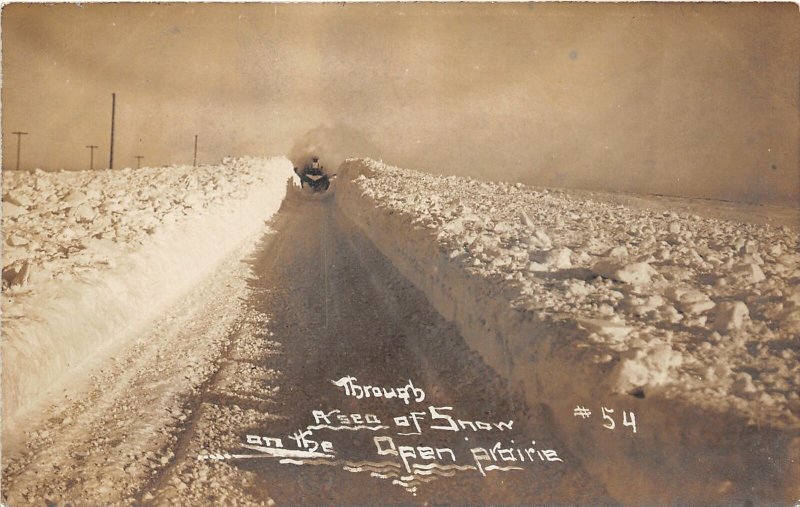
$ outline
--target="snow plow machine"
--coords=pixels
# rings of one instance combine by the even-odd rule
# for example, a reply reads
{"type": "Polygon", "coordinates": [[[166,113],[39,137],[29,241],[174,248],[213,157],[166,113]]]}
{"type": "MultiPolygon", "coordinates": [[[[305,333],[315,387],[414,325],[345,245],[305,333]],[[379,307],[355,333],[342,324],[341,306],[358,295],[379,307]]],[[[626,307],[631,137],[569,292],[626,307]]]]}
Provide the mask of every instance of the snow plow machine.
{"type": "Polygon", "coordinates": [[[305,164],[302,169],[295,167],[294,171],[300,179],[300,183],[301,189],[307,189],[312,193],[321,193],[326,191],[330,188],[331,182],[337,175],[326,173],[323,166],[319,162],[319,158],[314,156],[309,163],[305,164]]]}

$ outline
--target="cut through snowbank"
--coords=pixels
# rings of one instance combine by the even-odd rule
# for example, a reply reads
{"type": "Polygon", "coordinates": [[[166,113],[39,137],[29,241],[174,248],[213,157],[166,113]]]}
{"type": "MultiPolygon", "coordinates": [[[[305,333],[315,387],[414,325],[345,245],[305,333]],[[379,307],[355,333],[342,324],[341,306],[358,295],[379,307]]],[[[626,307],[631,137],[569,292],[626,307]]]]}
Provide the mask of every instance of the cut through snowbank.
{"type": "Polygon", "coordinates": [[[291,163],[284,158],[262,159],[226,159],[220,166],[126,169],[121,171],[4,173],[3,232],[6,246],[3,257],[2,383],[4,431],[14,431],[14,423],[76,373],[112,352],[137,330],[215,269],[217,265],[264,229],[264,222],[277,211],[285,195],[288,180],[293,173],[291,163]]]}
{"type": "Polygon", "coordinates": [[[371,160],[349,160],[341,169],[337,203],[409,280],[422,289],[440,313],[457,324],[467,343],[533,405],[545,405],[569,450],[621,500],[635,504],[693,504],[748,499],[786,501],[798,495],[800,468],[800,372],[797,316],[800,309],[797,233],[787,228],[735,223],[667,212],[642,210],[515,185],[436,176],[387,166],[371,160]],[[605,429],[600,407],[614,409],[615,430],[605,429]],[[636,414],[638,433],[623,425],[623,411],[636,414]],[[588,421],[574,416],[576,406],[590,407],[594,414],[588,421]]]}

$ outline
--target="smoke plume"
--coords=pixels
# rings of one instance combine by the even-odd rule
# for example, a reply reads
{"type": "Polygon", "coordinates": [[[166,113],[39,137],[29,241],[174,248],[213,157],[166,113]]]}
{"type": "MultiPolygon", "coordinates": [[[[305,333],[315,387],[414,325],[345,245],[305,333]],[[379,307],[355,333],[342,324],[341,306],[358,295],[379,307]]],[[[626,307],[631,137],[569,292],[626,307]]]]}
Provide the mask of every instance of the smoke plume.
{"type": "Polygon", "coordinates": [[[351,157],[368,157],[379,158],[380,150],[368,137],[364,132],[347,125],[338,125],[334,126],[320,125],[308,131],[296,140],[289,153],[289,158],[295,167],[301,167],[310,163],[313,156],[319,157],[319,163],[330,172],[334,172],[345,159],[351,157]]]}

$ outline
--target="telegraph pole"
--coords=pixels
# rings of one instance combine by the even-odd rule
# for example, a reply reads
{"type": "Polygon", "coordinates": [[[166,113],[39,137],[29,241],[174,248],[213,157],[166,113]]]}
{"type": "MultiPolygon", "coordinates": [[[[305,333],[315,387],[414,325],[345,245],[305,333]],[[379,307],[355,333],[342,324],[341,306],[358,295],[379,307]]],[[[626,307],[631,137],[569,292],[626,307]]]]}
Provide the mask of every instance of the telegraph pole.
{"type": "Polygon", "coordinates": [[[197,166],[197,150],[198,140],[198,136],[196,133],[194,140],[194,158],[193,165],[196,166],[197,166]]]}
{"type": "Polygon", "coordinates": [[[94,145],[87,145],[86,147],[90,149],[90,170],[93,170],[93,163],[94,155],[93,157],[94,149],[98,148],[98,146],[94,145]]]}
{"type": "Polygon", "coordinates": [[[112,103],[111,126],[110,149],[109,169],[113,169],[114,151],[114,138],[115,116],[115,93],[112,93],[112,103]]]}
{"type": "Polygon", "coordinates": [[[137,160],[137,170],[138,168],[139,170],[141,161],[144,157],[140,155],[135,156],[135,157],[137,160]]]}
{"type": "Polygon", "coordinates": [[[17,151],[16,170],[19,171],[20,165],[21,140],[22,136],[28,134],[27,132],[15,131],[17,132],[12,132],[13,135],[17,135],[18,139],[17,146],[17,151]]]}

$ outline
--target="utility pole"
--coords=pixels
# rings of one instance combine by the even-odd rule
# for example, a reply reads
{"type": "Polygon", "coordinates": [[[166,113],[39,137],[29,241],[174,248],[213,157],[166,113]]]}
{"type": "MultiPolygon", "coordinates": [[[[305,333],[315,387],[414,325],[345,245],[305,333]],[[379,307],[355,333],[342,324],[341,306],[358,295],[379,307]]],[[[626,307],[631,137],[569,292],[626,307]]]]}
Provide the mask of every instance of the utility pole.
{"type": "Polygon", "coordinates": [[[198,136],[196,133],[194,140],[194,158],[193,165],[196,166],[197,166],[197,150],[198,140],[198,136]]]}
{"type": "Polygon", "coordinates": [[[94,149],[98,148],[98,146],[94,145],[87,145],[86,147],[90,149],[90,170],[93,170],[93,163],[94,155],[93,157],[94,149]]]}
{"type": "Polygon", "coordinates": [[[17,132],[12,132],[13,135],[17,135],[18,139],[17,146],[17,151],[16,170],[19,171],[20,165],[21,140],[22,136],[28,134],[27,132],[15,131],[17,132]]]}
{"type": "Polygon", "coordinates": [[[141,161],[144,157],[140,155],[135,156],[135,157],[137,160],[137,170],[138,168],[139,170],[141,161]]]}
{"type": "Polygon", "coordinates": [[[114,150],[114,138],[115,116],[115,93],[112,93],[112,103],[111,126],[110,149],[110,153],[109,168],[113,170],[114,150]]]}

